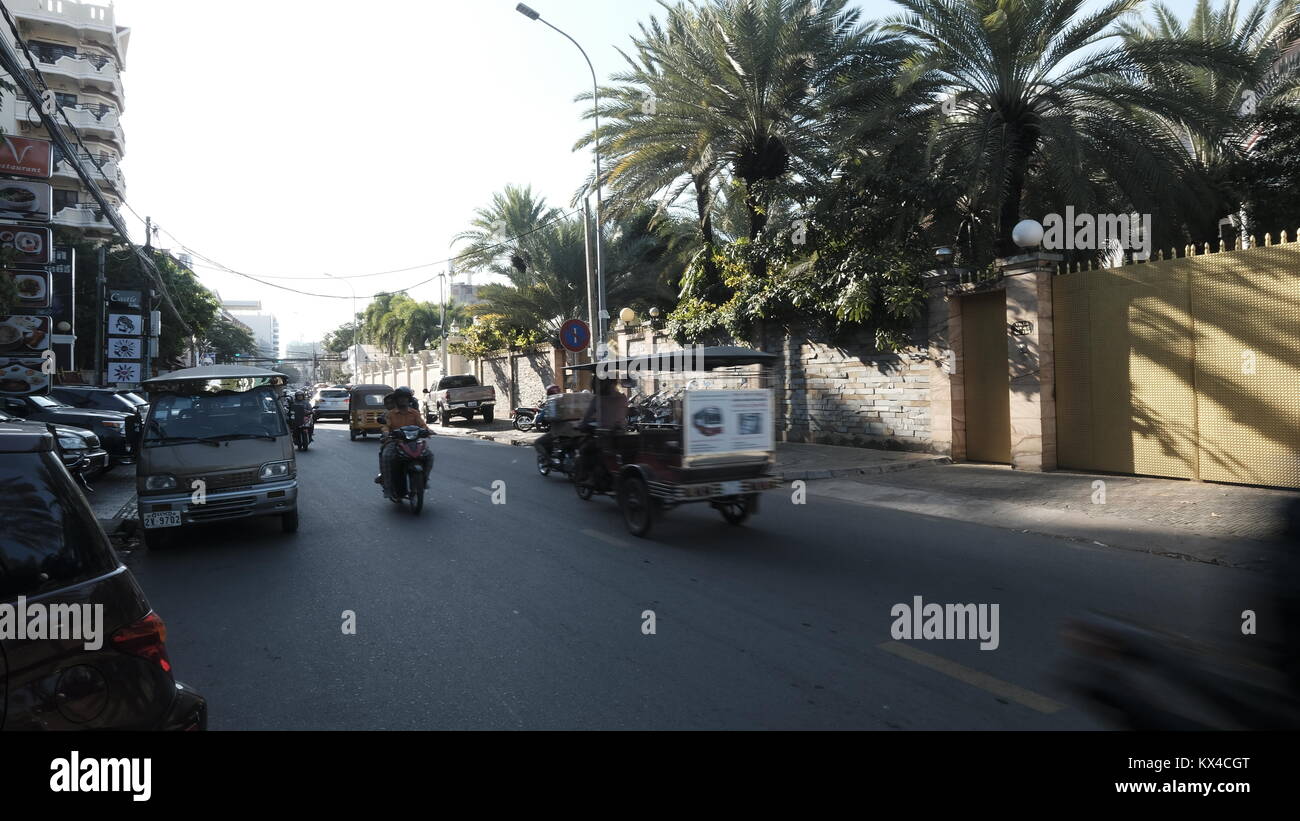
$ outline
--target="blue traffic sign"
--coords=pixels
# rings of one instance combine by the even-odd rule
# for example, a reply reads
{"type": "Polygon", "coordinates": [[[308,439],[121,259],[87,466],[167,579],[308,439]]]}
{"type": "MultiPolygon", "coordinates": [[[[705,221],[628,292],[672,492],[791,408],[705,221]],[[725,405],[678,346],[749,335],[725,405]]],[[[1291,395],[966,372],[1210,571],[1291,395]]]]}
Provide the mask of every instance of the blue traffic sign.
{"type": "Polygon", "coordinates": [[[591,340],[591,333],[590,328],[586,322],[580,319],[570,319],[563,324],[560,331],[560,340],[563,347],[572,352],[579,352],[586,350],[591,340]]]}

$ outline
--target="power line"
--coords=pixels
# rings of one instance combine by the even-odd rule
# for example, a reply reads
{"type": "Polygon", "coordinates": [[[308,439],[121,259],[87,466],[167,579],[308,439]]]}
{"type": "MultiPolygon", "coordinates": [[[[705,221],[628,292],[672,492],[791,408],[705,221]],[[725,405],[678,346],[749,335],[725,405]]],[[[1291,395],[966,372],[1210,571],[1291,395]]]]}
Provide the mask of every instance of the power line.
{"type": "MultiPolygon", "coordinates": [[[[184,250],[192,255],[209,263],[207,267],[254,281],[267,286],[307,296],[338,299],[353,299],[350,295],[323,294],[305,291],[265,281],[271,277],[264,278],[241,272],[224,265],[184,244],[181,240],[165,229],[159,229],[173,240],[184,250]]],[[[563,219],[579,213],[576,209],[568,212],[561,212],[551,219],[527,231],[498,243],[487,246],[478,251],[494,250],[507,247],[512,243],[548,227],[563,219]]],[[[430,282],[443,275],[440,273],[404,288],[383,290],[364,298],[372,298],[382,295],[405,293],[430,282]]],[[[455,256],[406,269],[400,269],[389,273],[396,273],[452,263],[470,256],[470,251],[455,256]]],[[[345,279],[379,275],[379,273],[344,277],[330,277],[334,279],[345,279]]],[[[294,277],[276,277],[284,279],[317,279],[294,277]]]]}

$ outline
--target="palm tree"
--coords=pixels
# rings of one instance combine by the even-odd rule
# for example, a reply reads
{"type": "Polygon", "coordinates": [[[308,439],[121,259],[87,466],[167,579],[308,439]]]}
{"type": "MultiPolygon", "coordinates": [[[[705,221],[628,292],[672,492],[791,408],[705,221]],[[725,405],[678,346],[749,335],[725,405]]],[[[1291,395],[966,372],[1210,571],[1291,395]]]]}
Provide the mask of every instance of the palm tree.
{"type": "Polygon", "coordinates": [[[897,82],[900,93],[916,82],[938,82],[955,96],[951,114],[936,112],[935,152],[938,165],[970,181],[967,195],[975,202],[989,196],[996,217],[999,252],[1014,251],[1009,232],[1019,219],[1026,192],[1083,207],[1109,196],[1141,210],[1174,214],[1160,223],[1182,222],[1177,215],[1207,191],[1179,142],[1161,123],[1180,122],[1196,133],[1208,133],[1221,123],[1222,113],[1177,72],[1184,66],[1211,68],[1227,76],[1244,69],[1230,48],[1176,39],[1120,40],[1119,24],[1140,5],[1141,0],[1113,0],[1092,13],[1083,13],[1084,0],[895,0],[908,11],[888,21],[887,28],[909,39],[914,47],[897,82]],[[1148,81],[1157,74],[1168,78],[1165,84],[1148,81]]]}
{"type": "MultiPolygon", "coordinates": [[[[1146,79],[1155,86],[1190,88],[1196,96],[1214,106],[1220,113],[1214,130],[1198,131],[1188,123],[1176,120],[1162,121],[1161,125],[1186,148],[1199,172],[1213,184],[1217,197],[1202,208],[1189,232],[1195,240],[1218,239],[1219,218],[1237,214],[1243,207],[1244,192],[1232,190],[1232,178],[1245,160],[1262,121],[1274,109],[1300,100],[1300,50],[1293,49],[1300,35],[1300,0],[1259,0],[1249,7],[1231,0],[1216,8],[1207,0],[1199,0],[1186,25],[1164,4],[1156,4],[1148,20],[1118,26],[1127,41],[1137,43],[1161,40],[1212,43],[1232,51],[1249,66],[1247,73],[1235,77],[1205,66],[1174,67],[1146,79]]],[[[1250,230],[1242,224],[1243,234],[1250,230]]]]}
{"type": "Polygon", "coordinates": [[[607,180],[616,193],[638,200],[659,196],[671,199],[693,189],[703,245],[712,245],[712,205],[721,172],[725,169],[739,183],[747,217],[746,235],[752,240],[761,235],[767,223],[769,206],[780,194],[780,186],[795,177],[816,175],[827,149],[823,96],[838,85],[850,58],[859,48],[858,12],[844,0],[714,0],[665,5],[665,23],[653,18],[633,41],[636,58],[627,58],[631,70],[614,78],[622,84],[606,91],[609,101],[601,110],[610,124],[605,132],[612,158],[607,180]]]}

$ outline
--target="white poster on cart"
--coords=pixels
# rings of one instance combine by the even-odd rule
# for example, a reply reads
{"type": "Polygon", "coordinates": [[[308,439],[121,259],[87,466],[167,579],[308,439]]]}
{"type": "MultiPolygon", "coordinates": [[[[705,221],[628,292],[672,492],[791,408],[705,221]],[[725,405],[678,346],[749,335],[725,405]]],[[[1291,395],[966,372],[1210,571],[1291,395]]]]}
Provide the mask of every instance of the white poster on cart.
{"type": "Polygon", "coordinates": [[[693,457],[774,451],[774,405],[772,392],[768,390],[687,390],[685,394],[683,427],[685,438],[685,455],[688,460],[693,457]]]}

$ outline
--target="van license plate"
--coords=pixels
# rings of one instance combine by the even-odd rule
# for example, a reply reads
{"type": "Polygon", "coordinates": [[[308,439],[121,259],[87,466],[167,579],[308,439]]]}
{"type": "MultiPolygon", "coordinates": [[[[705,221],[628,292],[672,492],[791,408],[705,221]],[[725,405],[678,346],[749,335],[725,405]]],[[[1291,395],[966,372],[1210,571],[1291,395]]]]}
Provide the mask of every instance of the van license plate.
{"type": "Polygon", "coordinates": [[[479,404],[478,403],[477,401],[469,401],[465,403],[469,407],[475,407],[479,404]]]}
{"type": "Polygon", "coordinates": [[[182,525],[180,511],[172,511],[166,512],[147,513],[144,517],[144,525],[147,529],[171,527],[177,527],[182,525]]]}
{"type": "Polygon", "coordinates": [[[742,483],[739,481],[725,481],[721,483],[722,487],[722,493],[727,496],[738,495],[742,494],[742,483]]]}

